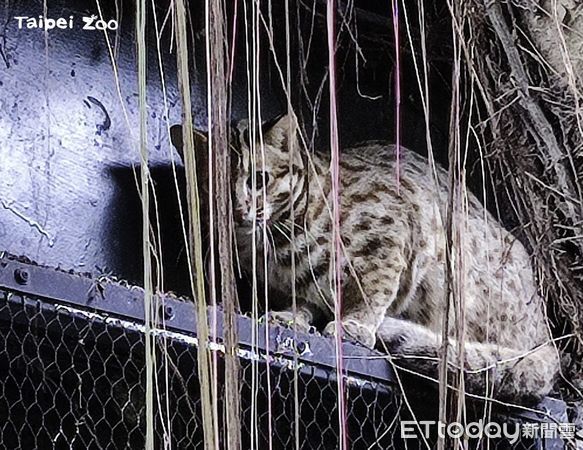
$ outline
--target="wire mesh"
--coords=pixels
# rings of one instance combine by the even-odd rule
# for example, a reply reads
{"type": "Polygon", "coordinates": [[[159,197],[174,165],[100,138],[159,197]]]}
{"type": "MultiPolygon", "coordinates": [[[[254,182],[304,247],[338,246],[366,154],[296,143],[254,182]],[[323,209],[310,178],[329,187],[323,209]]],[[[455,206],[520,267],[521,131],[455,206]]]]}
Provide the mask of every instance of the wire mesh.
{"type": "MultiPolygon", "coordinates": [[[[0,443],[2,447],[16,449],[145,448],[145,376],[143,326],[137,321],[115,318],[108,314],[87,311],[6,290],[0,290],[0,443]]],[[[336,372],[330,368],[302,363],[293,368],[290,360],[274,354],[269,359],[258,353],[247,350],[240,352],[241,376],[243,448],[294,449],[296,445],[294,377],[297,373],[298,412],[297,439],[300,449],[335,449],[339,447],[336,372]],[[267,389],[269,375],[271,390],[267,389]]],[[[188,334],[160,331],[156,336],[157,347],[155,417],[156,448],[196,449],[204,448],[197,376],[197,340],[188,334]]],[[[348,402],[347,430],[350,449],[427,448],[422,440],[402,440],[399,422],[406,410],[398,389],[392,384],[347,375],[348,402]]],[[[514,444],[501,440],[480,442],[481,448],[543,448],[540,439],[523,439],[514,444]]],[[[435,445],[434,435],[428,442],[431,447],[435,445]]],[[[221,364],[220,345],[216,350],[221,364]]]]}

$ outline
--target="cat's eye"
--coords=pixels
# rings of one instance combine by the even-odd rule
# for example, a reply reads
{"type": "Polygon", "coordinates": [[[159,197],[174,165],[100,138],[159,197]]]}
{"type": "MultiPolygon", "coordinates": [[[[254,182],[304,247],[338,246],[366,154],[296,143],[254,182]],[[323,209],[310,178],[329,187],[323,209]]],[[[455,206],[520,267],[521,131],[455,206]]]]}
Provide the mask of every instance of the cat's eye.
{"type": "Polygon", "coordinates": [[[269,181],[269,177],[268,173],[260,171],[255,172],[255,186],[253,186],[253,180],[251,175],[247,179],[247,187],[251,190],[256,189],[254,190],[259,190],[263,188],[264,184],[266,186],[269,181]]]}

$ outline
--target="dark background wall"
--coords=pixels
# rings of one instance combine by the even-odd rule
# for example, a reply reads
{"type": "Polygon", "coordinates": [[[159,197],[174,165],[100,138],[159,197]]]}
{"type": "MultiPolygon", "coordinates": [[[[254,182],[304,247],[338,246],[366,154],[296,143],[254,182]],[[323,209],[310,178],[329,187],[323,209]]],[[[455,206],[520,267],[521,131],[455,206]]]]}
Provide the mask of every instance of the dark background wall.
{"type": "MultiPolygon", "coordinates": [[[[0,10],[0,250],[28,257],[40,263],[83,272],[111,274],[138,284],[141,280],[141,213],[134,172],[139,173],[140,159],[135,141],[138,131],[138,99],[134,26],[134,1],[100,1],[104,18],[119,18],[119,31],[109,33],[118,70],[118,85],[103,32],[81,30],[81,16],[99,14],[95,3],[61,0],[47,1],[49,18],[76,16],[76,27],[72,30],[18,30],[16,16],[40,16],[43,12],[42,0],[7,1],[0,10]]],[[[351,25],[343,27],[338,54],[341,141],[344,146],[356,141],[394,138],[394,51],[390,5],[360,1],[349,13],[341,3],[338,17],[348,13],[351,25]],[[354,33],[358,33],[359,51],[355,52],[354,33]]],[[[171,160],[176,161],[179,181],[183,179],[177,155],[169,141],[165,125],[180,123],[181,110],[168,22],[160,41],[168,108],[166,112],[159,68],[153,14],[149,11],[148,111],[150,163],[160,210],[166,289],[186,293],[186,268],[171,160]]],[[[293,101],[303,117],[309,136],[314,130],[316,148],[325,148],[327,136],[328,88],[323,82],[328,67],[323,2],[291,2],[293,101]]],[[[431,82],[434,111],[431,129],[439,159],[445,160],[449,101],[449,62],[447,58],[447,33],[436,18],[435,33],[428,34],[428,45],[437,56],[432,62],[431,82]]],[[[425,124],[405,33],[402,27],[402,124],[403,144],[425,153],[425,124]]],[[[194,117],[197,127],[206,128],[204,56],[204,3],[191,1],[194,117]]],[[[231,86],[233,119],[245,116],[247,105],[245,30],[241,2],[230,2],[229,21],[233,16],[233,7],[238,6],[234,80],[231,86]]],[[[263,117],[269,117],[283,111],[285,103],[275,62],[263,31],[260,62],[263,117]]],[[[279,62],[286,63],[283,2],[272,2],[271,26],[279,62]]],[[[155,2],[160,22],[167,11],[167,1],[155,2]]],[[[434,5],[428,14],[439,19],[443,11],[434,5]]]]}

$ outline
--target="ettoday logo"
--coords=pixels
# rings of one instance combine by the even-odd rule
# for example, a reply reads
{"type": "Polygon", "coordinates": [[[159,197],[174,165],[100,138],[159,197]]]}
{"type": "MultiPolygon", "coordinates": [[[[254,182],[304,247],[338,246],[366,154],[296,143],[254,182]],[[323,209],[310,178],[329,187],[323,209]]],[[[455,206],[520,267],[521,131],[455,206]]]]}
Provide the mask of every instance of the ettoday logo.
{"type": "Polygon", "coordinates": [[[516,443],[522,434],[520,425],[515,423],[507,423],[501,424],[494,422],[485,422],[481,419],[476,422],[470,422],[465,424],[458,422],[454,422],[446,424],[439,421],[401,421],[401,437],[404,439],[419,439],[422,437],[429,439],[436,427],[438,437],[458,439],[465,438],[473,439],[486,438],[505,438],[512,444],[516,443]]]}
{"type": "Polygon", "coordinates": [[[406,439],[418,439],[422,437],[429,439],[436,430],[438,437],[460,439],[502,438],[506,439],[512,444],[516,443],[521,437],[525,439],[560,439],[568,441],[573,440],[576,436],[576,426],[572,423],[559,423],[549,422],[533,423],[529,422],[521,423],[507,423],[485,422],[481,419],[476,422],[465,423],[455,422],[447,424],[435,421],[401,421],[401,438],[406,439]]]}

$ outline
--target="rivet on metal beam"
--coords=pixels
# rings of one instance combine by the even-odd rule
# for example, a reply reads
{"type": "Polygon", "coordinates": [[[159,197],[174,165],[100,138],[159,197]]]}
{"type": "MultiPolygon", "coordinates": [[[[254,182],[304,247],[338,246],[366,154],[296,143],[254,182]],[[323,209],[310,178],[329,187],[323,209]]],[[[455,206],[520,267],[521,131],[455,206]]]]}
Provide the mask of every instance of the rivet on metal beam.
{"type": "Polygon", "coordinates": [[[17,283],[19,284],[24,285],[28,284],[30,275],[28,271],[24,269],[19,268],[17,269],[16,269],[14,273],[14,277],[17,283]]]}

